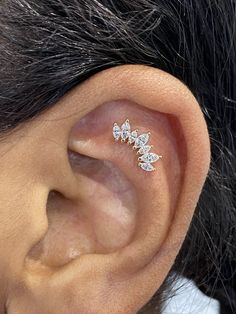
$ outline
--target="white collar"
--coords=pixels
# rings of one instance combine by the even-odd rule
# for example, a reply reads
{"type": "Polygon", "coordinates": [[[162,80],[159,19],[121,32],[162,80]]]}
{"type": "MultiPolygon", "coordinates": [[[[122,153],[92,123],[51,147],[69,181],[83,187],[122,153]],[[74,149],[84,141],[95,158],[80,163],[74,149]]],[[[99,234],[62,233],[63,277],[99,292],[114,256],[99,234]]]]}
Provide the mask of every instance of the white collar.
{"type": "Polygon", "coordinates": [[[166,302],[163,309],[162,314],[220,314],[220,306],[218,301],[210,298],[204,295],[196,286],[192,281],[185,278],[180,278],[173,284],[173,290],[176,294],[166,302]]]}

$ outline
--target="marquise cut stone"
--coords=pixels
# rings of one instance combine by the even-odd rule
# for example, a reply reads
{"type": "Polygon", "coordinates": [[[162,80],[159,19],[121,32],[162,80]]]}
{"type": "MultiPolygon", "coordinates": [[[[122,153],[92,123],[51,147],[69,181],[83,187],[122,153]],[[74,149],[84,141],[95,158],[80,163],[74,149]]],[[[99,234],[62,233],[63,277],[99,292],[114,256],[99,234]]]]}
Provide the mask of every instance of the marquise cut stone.
{"type": "Polygon", "coordinates": [[[157,154],[153,153],[147,153],[145,154],[139,158],[139,160],[144,162],[147,163],[151,163],[156,162],[160,158],[157,154]]]}
{"type": "Polygon", "coordinates": [[[139,164],[141,168],[145,171],[154,171],[155,169],[152,165],[151,163],[141,163],[139,164]]]}
{"type": "Polygon", "coordinates": [[[131,128],[128,120],[127,120],[122,124],[121,129],[121,138],[122,140],[126,140],[128,137],[129,139],[131,128]]]}
{"type": "Polygon", "coordinates": [[[150,145],[145,145],[147,146],[143,146],[138,150],[138,154],[142,155],[148,153],[150,151],[151,147],[150,145]]]}
{"type": "Polygon", "coordinates": [[[146,145],[149,139],[149,135],[150,134],[147,133],[139,135],[137,139],[135,141],[134,148],[140,148],[146,145]]]}
{"type": "Polygon", "coordinates": [[[113,127],[113,138],[114,136],[115,140],[119,140],[119,139],[121,135],[121,130],[119,126],[115,123],[113,127]]]}
{"type": "Polygon", "coordinates": [[[130,144],[134,143],[137,137],[138,137],[138,133],[135,129],[135,131],[132,131],[129,136],[128,143],[130,144]]]}

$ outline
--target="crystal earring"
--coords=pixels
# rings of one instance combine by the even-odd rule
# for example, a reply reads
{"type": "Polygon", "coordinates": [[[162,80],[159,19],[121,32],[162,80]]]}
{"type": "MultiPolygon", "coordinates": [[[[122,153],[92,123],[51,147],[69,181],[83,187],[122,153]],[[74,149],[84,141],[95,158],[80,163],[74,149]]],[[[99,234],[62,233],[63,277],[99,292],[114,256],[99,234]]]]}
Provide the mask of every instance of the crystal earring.
{"type": "Polygon", "coordinates": [[[137,164],[145,171],[153,171],[157,169],[153,166],[153,163],[157,161],[163,157],[159,155],[151,152],[149,151],[152,149],[153,145],[148,145],[148,143],[150,136],[150,132],[145,133],[138,135],[138,130],[131,131],[131,127],[128,118],[121,126],[121,127],[116,123],[113,124],[113,136],[116,142],[117,141],[126,142],[129,144],[133,144],[133,150],[138,149],[137,154],[141,155],[138,159],[139,163],[137,164]]]}

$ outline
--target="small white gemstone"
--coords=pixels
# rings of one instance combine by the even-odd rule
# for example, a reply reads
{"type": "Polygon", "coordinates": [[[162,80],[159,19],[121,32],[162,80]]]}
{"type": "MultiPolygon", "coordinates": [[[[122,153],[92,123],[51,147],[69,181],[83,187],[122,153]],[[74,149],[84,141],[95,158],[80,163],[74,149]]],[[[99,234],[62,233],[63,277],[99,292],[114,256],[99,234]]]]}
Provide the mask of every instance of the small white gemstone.
{"type": "Polygon", "coordinates": [[[156,162],[160,158],[157,154],[153,153],[147,153],[145,154],[139,158],[139,160],[144,162],[147,163],[151,163],[156,162]]]}
{"type": "Polygon", "coordinates": [[[151,165],[153,164],[147,163],[139,163],[140,166],[143,170],[148,171],[153,171],[156,169],[151,165]]]}
{"type": "Polygon", "coordinates": [[[128,142],[130,144],[134,143],[138,135],[138,133],[135,129],[135,131],[132,131],[130,134],[128,142]]]}
{"type": "Polygon", "coordinates": [[[130,131],[131,131],[130,125],[128,120],[127,120],[122,124],[121,129],[121,136],[122,140],[126,140],[130,135],[130,131]]]}
{"type": "Polygon", "coordinates": [[[119,126],[115,123],[113,127],[113,135],[115,139],[115,140],[119,140],[121,134],[121,130],[119,126]]]}
{"type": "Polygon", "coordinates": [[[151,147],[150,145],[145,145],[147,146],[143,146],[138,150],[138,154],[142,155],[148,153],[150,151],[151,147]]]}
{"type": "Polygon", "coordinates": [[[149,135],[147,132],[146,134],[142,134],[139,136],[138,137],[135,141],[134,149],[135,148],[141,148],[141,147],[146,145],[149,139],[149,135]]]}

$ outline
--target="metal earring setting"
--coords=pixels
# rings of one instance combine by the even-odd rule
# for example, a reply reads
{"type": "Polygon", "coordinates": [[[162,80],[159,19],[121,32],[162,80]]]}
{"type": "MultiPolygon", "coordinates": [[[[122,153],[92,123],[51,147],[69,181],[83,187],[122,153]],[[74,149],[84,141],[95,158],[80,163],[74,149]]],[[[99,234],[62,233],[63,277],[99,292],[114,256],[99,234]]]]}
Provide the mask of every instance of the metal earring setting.
{"type": "Polygon", "coordinates": [[[131,131],[131,127],[128,118],[121,126],[121,127],[116,123],[113,124],[113,136],[116,142],[117,141],[121,138],[121,142],[126,142],[129,144],[133,144],[133,150],[138,149],[137,152],[140,156],[137,161],[139,161],[138,166],[145,171],[153,171],[157,169],[153,166],[153,163],[157,161],[163,157],[159,155],[151,152],[149,151],[152,149],[153,145],[148,145],[148,143],[150,136],[150,132],[144,133],[139,135],[137,130],[131,131]]]}

